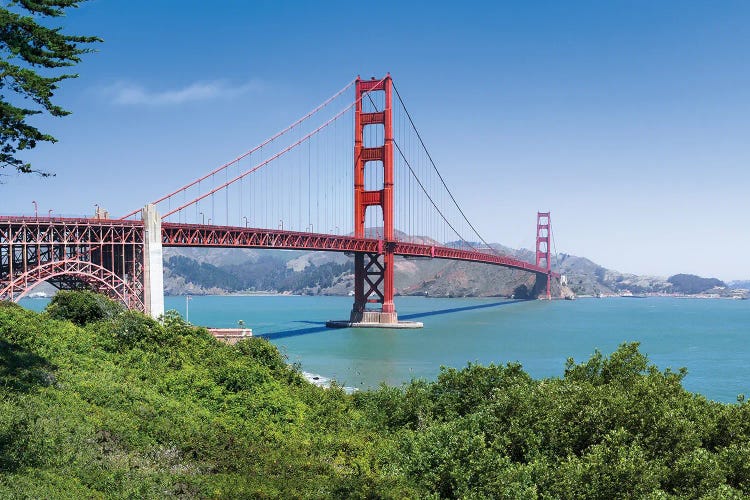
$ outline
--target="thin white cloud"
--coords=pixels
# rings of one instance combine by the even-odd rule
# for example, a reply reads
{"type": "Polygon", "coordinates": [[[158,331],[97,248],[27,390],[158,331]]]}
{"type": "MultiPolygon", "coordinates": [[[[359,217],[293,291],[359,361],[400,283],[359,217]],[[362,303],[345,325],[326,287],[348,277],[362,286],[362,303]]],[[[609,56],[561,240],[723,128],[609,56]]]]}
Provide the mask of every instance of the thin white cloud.
{"type": "Polygon", "coordinates": [[[141,85],[129,82],[119,82],[103,89],[105,94],[113,103],[121,105],[149,105],[156,106],[181,104],[191,102],[233,98],[251,92],[259,90],[262,85],[257,81],[252,81],[241,84],[232,84],[225,81],[219,80],[207,82],[195,82],[180,88],[156,91],[148,89],[141,85]]]}

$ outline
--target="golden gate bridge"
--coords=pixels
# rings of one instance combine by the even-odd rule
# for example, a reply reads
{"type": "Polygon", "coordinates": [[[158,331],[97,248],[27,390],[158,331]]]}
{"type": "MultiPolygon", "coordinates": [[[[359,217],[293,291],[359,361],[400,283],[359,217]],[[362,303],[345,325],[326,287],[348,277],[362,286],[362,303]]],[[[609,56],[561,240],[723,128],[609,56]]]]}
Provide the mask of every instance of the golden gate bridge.
{"type": "Polygon", "coordinates": [[[389,74],[380,79],[355,79],[310,112],[259,145],[197,179],[140,208],[113,220],[98,210],[93,218],[21,216],[0,216],[0,300],[19,300],[44,280],[61,289],[91,288],[155,317],[163,313],[163,247],[214,247],[284,249],[343,252],[354,255],[354,302],[347,326],[394,326],[399,323],[395,306],[394,256],[459,260],[519,269],[536,275],[534,293],[550,299],[552,281],[560,276],[552,270],[550,212],[537,212],[536,261],[531,263],[497,252],[477,231],[446,184],[389,74]]]}

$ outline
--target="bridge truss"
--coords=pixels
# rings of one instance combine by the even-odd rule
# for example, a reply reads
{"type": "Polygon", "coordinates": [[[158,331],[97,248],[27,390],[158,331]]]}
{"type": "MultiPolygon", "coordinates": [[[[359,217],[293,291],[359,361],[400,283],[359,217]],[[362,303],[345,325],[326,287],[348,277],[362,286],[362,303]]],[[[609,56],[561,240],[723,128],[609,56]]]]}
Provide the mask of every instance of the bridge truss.
{"type": "Polygon", "coordinates": [[[143,281],[143,226],[140,222],[91,219],[13,217],[0,219],[0,298],[17,300],[26,295],[39,283],[46,281],[60,289],[72,289],[89,288],[106,294],[133,309],[144,310],[143,281]]]}

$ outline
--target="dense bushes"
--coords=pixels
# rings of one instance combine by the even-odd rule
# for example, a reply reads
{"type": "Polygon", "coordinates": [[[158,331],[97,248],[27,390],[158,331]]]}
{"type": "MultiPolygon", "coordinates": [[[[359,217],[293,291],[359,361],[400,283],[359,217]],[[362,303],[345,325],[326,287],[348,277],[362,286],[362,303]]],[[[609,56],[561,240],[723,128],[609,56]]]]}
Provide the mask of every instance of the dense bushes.
{"type": "Polygon", "coordinates": [[[354,403],[367,412],[373,425],[399,432],[392,458],[400,464],[409,480],[442,497],[561,498],[664,498],[668,494],[683,498],[725,498],[750,494],[750,469],[744,461],[750,448],[750,405],[724,405],[684,391],[680,383],[686,372],[658,371],[638,350],[637,344],[625,344],[607,359],[598,353],[581,365],[569,360],[563,378],[533,381],[516,365],[482,367],[473,364],[462,370],[444,369],[434,384],[412,383],[401,391],[384,388],[374,393],[355,394],[354,403]]]}
{"type": "Polygon", "coordinates": [[[685,391],[680,384],[686,372],[661,371],[650,365],[636,344],[625,344],[608,358],[598,353],[582,364],[569,361],[561,378],[533,380],[516,364],[443,369],[435,382],[415,381],[400,388],[387,387],[348,395],[338,388],[326,390],[309,385],[270,342],[251,338],[232,347],[217,343],[206,331],[187,325],[176,313],[168,313],[161,324],[136,313],[91,307],[91,297],[68,296],[40,314],[0,303],[0,497],[179,497],[500,498],[738,498],[750,492],[750,406],[719,404],[685,391]],[[84,327],[54,318],[76,318],[84,327]]]}
{"type": "Polygon", "coordinates": [[[92,322],[113,317],[123,312],[123,307],[105,296],[89,291],[59,291],[52,299],[50,303],[47,307],[47,311],[50,317],[57,319],[68,320],[79,326],[92,322]]]}

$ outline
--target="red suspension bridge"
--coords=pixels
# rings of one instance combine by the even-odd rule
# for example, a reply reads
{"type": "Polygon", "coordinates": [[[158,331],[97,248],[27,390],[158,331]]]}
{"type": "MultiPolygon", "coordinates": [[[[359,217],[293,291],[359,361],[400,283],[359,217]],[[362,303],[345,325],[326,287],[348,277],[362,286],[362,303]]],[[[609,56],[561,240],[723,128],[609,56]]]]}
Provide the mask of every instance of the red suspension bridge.
{"type": "Polygon", "coordinates": [[[144,207],[112,220],[98,210],[94,218],[26,217],[0,216],[0,300],[18,300],[44,280],[61,289],[91,288],[106,294],[133,308],[157,316],[163,312],[162,247],[215,247],[289,249],[353,253],[355,277],[354,303],[350,316],[351,324],[397,324],[394,296],[394,258],[398,256],[461,260],[518,269],[536,274],[535,292],[550,299],[552,279],[560,277],[551,270],[550,213],[537,213],[536,262],[532,264],[497,252],[478,233],[445,183],[389,74],[380,80],[354,80],[305,116],[253,149],[144,207]],[[355,99],[347,99],[353,86],[355,99]]]}

